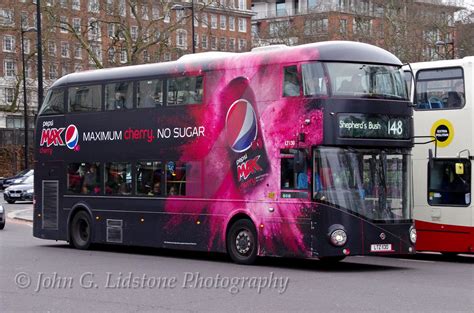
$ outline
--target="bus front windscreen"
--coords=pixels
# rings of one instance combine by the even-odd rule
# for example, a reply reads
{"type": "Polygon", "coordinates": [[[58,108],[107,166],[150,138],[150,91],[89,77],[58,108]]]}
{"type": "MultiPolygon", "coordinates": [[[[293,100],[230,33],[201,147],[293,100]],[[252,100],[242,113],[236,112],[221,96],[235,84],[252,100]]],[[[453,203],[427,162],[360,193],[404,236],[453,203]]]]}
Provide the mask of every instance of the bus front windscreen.
{"type": "Polygon", "coordinates": [[[411,204],[410,155],[402,151],[331,148],[318,148],[314,150],[313,165],[313,194],[315,200],[344,209],[351,211],[368,219],[376,221],[407,220],[411,219],[411,204]]]}
{"type": "Polygon", "coordinates": [[[400,67],[395,66],[352,63],[346,63],[329,62],[325,63],[333,96],[350,97],[375,98],[399,100],[408,100],[408,96],[406,84],[403,77],[403,73],[400,67]]]}

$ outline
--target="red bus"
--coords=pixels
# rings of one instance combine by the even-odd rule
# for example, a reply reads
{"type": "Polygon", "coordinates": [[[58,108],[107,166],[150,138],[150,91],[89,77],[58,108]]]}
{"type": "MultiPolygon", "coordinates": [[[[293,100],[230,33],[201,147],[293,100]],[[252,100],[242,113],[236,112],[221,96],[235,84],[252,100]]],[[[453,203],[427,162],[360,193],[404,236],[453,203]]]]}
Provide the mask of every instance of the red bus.
{"type": "Polygon", "coordinates": [[[357,42],[324,42],[293,47],[279,46],[255,49],[247,53],[205,53],[185,56],[177,61],[74,73],[57,80],[50,89],[37,119],[36,140],[34,237],[68,241],[76,248],[85,249],[95,243],[134,245],[228,253],[236,263],[250,264],[259,256],[287,256],[339,260],[349,255],[405,254],[413,252],[416,236],[412,218],[411,151],[413,144],[412,112],[399,59],[382,49],[357,42]]]}

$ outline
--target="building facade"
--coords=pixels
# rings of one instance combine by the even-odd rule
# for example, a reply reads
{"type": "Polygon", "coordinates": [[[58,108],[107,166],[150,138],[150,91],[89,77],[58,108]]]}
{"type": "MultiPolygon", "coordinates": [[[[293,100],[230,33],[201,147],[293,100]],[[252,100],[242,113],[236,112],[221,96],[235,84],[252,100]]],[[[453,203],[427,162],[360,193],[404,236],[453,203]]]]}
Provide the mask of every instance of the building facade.
{"type": "MultiPolygon", "coordinates": [[[[195,52],[211,51],[215,50],[241,52],[251,50],[251,0],[243,0],[196,2],[187,1],[119,0],[42,0],[42,37],[44,86],[45,90],[58,78],[68,73],[99,68],[136,64],[160,62],[173,60],[192,51],[193,40],[191,35],[194,27],[195,52]],[[191,25],[191,15],[194,10],[194,25],[191,25]]],[[[37,110],[36,23],[36,0],[3,0],[0,4],[0,88],[0,128],[23,128],[22,49],[25,55],[25,72],[27,87],[28,116],[33,117],[37,110]],[[23,32],[24,40],[20,40],[23,32]]]]}
{"type": "Polygon", "coordinates": [[[252,8],[255,14],[252,23],[252,32],[254,36],[254,45],[265,45],[274,43],[295,44],[328,40],[351,40],[365,42],[382,47],[390,51],[406,62],[411,62],[436,59],[444,56],[446,50],[453,47],[442,47],[436,42],[453,43],[455,34],[454,14],[462,8],[454,3],[448,4],[439,0],[409,0],[393,1],[371,0],[254,0],[252,8]]]}

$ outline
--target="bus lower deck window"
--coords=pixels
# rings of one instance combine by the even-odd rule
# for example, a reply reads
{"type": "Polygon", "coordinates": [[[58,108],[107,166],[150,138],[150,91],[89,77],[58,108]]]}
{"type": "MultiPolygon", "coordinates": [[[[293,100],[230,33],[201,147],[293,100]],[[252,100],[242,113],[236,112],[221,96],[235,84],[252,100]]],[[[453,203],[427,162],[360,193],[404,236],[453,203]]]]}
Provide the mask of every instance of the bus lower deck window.
{"type": "Polygon", "coordinates": [[[105,193],[109,195],[130,195],[132,190],[131,175],[131,163],[114,163],[106,163],[104,179],[105,181],[105,193]]]}

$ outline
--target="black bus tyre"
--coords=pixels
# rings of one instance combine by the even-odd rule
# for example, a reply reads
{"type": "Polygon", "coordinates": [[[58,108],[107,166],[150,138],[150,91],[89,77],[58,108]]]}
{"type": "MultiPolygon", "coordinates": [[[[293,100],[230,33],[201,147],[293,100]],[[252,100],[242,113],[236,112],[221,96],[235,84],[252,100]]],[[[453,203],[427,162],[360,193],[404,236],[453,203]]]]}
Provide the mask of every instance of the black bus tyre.
{"type": "Polygon", "coordinates": [[[458,255],[458,253],[454,252],[442,252],[442,256],[447,259],[452,259],[457,257],[458,255]]]}
{"type": "Polygon", "coordinates": [[[324,257],[318,257],[319,261],[324,264],[330,265],[331,264],[335,264],[345,259],[347,257],[345,256],[328,256],[324,257]]]}
{"type": "Polygon", "coordinates": [[[250,220],[246,219],[241,219],[232,224],[230,229],[227,234],[226,242],[227,244],[227,250],[231,258],[235,263],[249,265],[254,263],[256,259],[257,255],[258,248],[257,233],[254,224],[250,220]]]}
{"type": "Polygon", "coordinates": [[[5,222],[4,220],[1,224],[0,222],[0,230],[3,230],[5,226],[5,222]]]}
{"type": "Polygon", "coordinates": [[[84,211],[80,211],[75,214],[72,220],[70,227],[70,244],[78,249],[85,250],[89,248],[91,244],[92,236],[92,223],[89,214],[84,211]]]}
{"type": "Polygon", "coordinates": [[[9,200],[11,199],[7,200],[6,199],[7,203],[12,204],[13,204],[17,201],[15,200],[9,200]]]}

